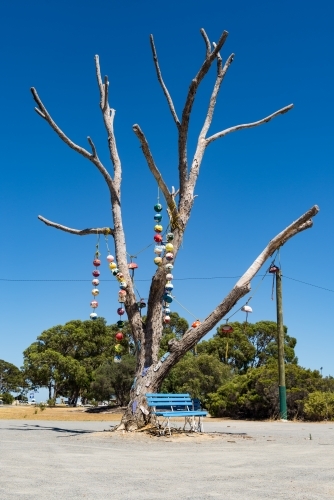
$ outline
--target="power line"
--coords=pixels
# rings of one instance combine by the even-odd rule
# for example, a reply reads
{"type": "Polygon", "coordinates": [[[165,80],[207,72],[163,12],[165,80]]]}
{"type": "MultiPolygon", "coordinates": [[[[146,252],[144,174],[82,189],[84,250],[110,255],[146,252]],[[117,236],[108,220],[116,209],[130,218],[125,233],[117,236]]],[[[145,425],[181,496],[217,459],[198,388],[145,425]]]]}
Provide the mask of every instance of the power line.
{"type": "Polygon", "coordinates": [[[281,275],[286,278],[303,284],[317,288],[334,293],[334,290],[330,289],[320,286],[316,285],[306,282],[293,278],[289,277],[285,275],[281,275]]]}
{"type": "MultiPolygon", "coordinates": [[[[90,279],[14,279],[0,278],[0,281],[7,282],[90,282],[90,279]]],[[[173,281],[203,280],[229,279],[237,279],[241,277],[240,275],[236,276],[223,276],[201,277],[192,277],[178,278],[174,278],[173,281]]],[[[334,290],[290,277],[286,275],[281,275],[285,278],[313,287],[317,288],[334,293],[334,290]]],[[[136,282],[150,282],[152,279],[136,279],[136,282]]],[[[112,279],[103,279],[105,280],[100,280],[100,282],[116,282],[112,279]]],[[[259,274],[255,277],[266,277],[266,275],[259,275],[259,274]]]]}

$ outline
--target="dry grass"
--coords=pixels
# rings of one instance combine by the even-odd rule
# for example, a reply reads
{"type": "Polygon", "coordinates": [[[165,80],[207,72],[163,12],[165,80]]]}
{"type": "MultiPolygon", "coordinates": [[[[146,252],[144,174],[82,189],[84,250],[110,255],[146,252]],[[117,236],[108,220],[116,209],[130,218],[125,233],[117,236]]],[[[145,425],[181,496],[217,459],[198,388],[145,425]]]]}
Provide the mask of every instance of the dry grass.
{"type": "Polygon", "coordinates": [[[30,420],[42,420],[77,421],[119,421],[123,414],[109,413],[87,413],[82,409],[78,408],[58,407],[52,408],[46,407],[43,412],[39,407],[31,406],[7,406],[5,407],[0,407],[0,419],[10,419],[21,420],[25,419],[30,420]]]}

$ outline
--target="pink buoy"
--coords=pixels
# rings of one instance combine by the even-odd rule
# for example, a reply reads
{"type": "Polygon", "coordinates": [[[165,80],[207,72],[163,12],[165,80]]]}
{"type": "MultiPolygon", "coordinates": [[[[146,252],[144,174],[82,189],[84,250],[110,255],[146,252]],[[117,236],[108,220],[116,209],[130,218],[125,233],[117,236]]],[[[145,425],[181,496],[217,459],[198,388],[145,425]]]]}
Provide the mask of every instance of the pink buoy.
{"type": "Polygon", "coordinates": [[[100,266],[101,262],[99,259],[94,259],[93,264],[96,268],[97,267],[100,266]]]}
{"type": "Polygon", "coordinates": [[[124,315],[125,311],[123,308],[118,308],[117,310],[117,314],[121,316],[124,315]]]}
{"type": "Polygon", "coordinates": [[[163,319],[164,323],[168,324],[169,322],[170,324],[171,319],[169,315],[166,315],[163,319]]]}
{"type": "Polygon", "coordinates": [[[169,272],[166,276],[166,278],[169,282],[170,281],[173,279],[173,275],[170,273],[169,272]]]}
{"type": "Polygon", "coordinates": [[[114,257],[110,254],[107,256],[107,261],[110,263],[114,261],[114,257]]]}
{"type": "Polygon", "coordinates": [[[97,269],[93,271],[92,274],[95,278],[96,277],[100,276],[100,271],[98,271],[97,269]]]}
{"type": "Polygon", "coordinates": [[[167,252],[165,256],[168,261],[170,261],[174,259],[174,254],[171,252],[167,252]]]}
{"type": "Polygon", "coordinates": [[[98,279],[93,279],[92,281],[92,285],[95,287],[99,285],[99,283],[100,283],[98,279]]]}
{"type": "Polygon", "coordinates": [[[115,336],[116,340],[118,341],[122,341],[124,337],[122,332],[118,332],[115,336]]]}
{"type": "Polygon", "coordinates": [[[90,304],[91,307],[94,308],[94,309],[98,307],[98,302],[95,300],[93,300],[90,304]]]}

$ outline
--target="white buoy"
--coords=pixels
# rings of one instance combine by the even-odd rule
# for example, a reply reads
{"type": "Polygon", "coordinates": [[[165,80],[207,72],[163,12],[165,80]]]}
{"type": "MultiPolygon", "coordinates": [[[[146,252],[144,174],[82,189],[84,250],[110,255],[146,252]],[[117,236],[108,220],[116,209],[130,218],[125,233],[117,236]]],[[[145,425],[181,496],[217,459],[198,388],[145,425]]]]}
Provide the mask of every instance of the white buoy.
{"type": "Polygon", "coordinates": [[[247,305],[243,305],[245,306],[242,306],[241,310],[247,313],[252,313],[253,311],[251,307],[247,305]]]}

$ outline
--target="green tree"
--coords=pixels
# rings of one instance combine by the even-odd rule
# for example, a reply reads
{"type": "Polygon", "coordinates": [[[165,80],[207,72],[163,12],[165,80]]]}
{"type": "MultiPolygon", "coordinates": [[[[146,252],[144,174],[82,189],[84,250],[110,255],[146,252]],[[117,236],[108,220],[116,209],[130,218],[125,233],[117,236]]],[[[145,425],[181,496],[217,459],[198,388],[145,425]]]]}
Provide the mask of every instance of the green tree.
{"type": "Polygon", "coordinates": [[[20,392],[22,388],[23,382],[22,372],[14,364],[7,362],[3,360],[0,360],[0,393],[20,392]]]}
{"type": "MultiPolygon", "coordinates": [[[[250,368],[259,367],[265,365],[270,359],[277,359],[278,355],[277,350],[277,326],[276,322],[268,321],[261,321],[253,324],[234,322],[229,324],[233,327],[233,333],[224,333],[219,326],[216,332],[212,339],[200,343],[197,348],[199,353],[207,352],[208,354],[215,355],[220,360],[234,368],[240,373],[244,373],[250,368]]],[[[287,333],[287,328],[285,325],[285,359],[286,363],[297,363],[294,349],[297,341],[294,337],[290,337],[287,333]]]]}
{"type": "Polygon", "coordinates": [[[112,395],[116,395],[116,401],[119,405],[123,406],[129,402],[130,389],[134,379],[136,364],[136,358],[132,355],[127,355],[122,357],[122,363],[116,363],[108,361],[96,369],[93,376],[94,380],[91,384],[89,397],[93,398],[100,401],[105,400],[109,401],[112,395]]]}
{"type": "MultiPolygon", "coordinates": [[[[114,358],[115,352],[115,333],[117,329],[116,325],[107,326],[104,318],[100,318],[94,322],[75,320],[69,322],[64,325],[59,325],[43,332],[32,345],[24,351],[24,373],[27,380],[35,387],[47,387],[49,391],[49,399],[55,399],[59,396],[65,396],[70,398],[72,404],[76,404],[78,397],[88,390],[93,379],[93,372],[106,361],[114,358]]],[[[124,353],[132,349],[130,337],[126,334],[121,343],[124,353]]]]}
{"type": "Polygon", "coordinates": [[[231,369],[222,363],[214,356],[204,353],[197,356],[188,353],[171,371],[168,376],[164,381],[162,385],[161,391],[168,393],[188,393],[194,398],[199,398],[205,404],[207,394],[216,390],[231,377],[231,369]]]}
{"type": "MultiPolygon", "coordinates": [[[[207,407],[212,416],[228,416],[234,418],[244,418],[259,419],[274,418],[279,415],[278,378],[277,364],[273,360],[266,365],[258,368],[251,368],[245,374],[237,375],[223,385],[215,392],[208,395],[207,400],[207,407]]],[[[304,418],[304,404],[310,393],[317,391],[334,392],[334,378],[322,378],[319,372],[303,368],[295,364],[286,364],[287,403],[288,409],[288,418],[304,418]]]]}

